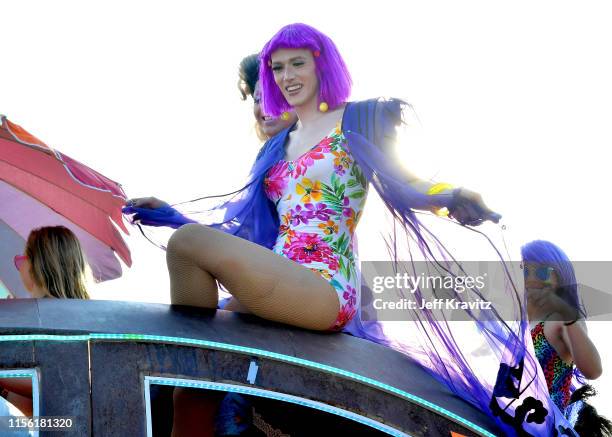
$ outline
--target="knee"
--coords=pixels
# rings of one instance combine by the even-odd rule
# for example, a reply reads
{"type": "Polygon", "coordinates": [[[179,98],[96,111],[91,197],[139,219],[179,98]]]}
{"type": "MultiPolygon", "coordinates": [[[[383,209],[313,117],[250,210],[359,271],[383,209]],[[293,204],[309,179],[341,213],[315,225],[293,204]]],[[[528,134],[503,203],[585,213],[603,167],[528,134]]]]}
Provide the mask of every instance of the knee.
{"type": "Polygon", "coordinates": [[[173,233],[168,242],[167,249],[167,256],[186,255],[194,247],[196,239],[198,235],[207,231],[207,227],[203,225],[190,223],[182,226],[173,233]]]}

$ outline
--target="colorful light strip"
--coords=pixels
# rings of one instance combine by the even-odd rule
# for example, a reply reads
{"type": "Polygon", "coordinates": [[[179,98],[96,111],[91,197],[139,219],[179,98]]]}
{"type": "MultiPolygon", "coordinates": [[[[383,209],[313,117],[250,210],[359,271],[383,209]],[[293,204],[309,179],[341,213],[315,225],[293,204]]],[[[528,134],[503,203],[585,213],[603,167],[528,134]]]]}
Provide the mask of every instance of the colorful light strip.
{"type": "Polygon", "coordinates": [[[40,334],[10,335],[0,336],[0,342],[19,341],[86,341],[95,340],[156,342],[195,346],[211,349],[234,352],[268,358],[274,360],[285,362],[319,370],[354,380],[399,396],[450,419],[487,437],[496,437],[495,435],[464,418],[446,409],[413,394],[370,378],[351,372],[331,366],[308,360],[260,349],[205,340],[192,339],[179,337],[164,336],[141,334],[116,334],[93,333],[85,335],[58,335],[40,334]]]}
{"type": "Polygon", "coordinates": [[[20,371],[16,372],[8,371],[0,371],[0,378],[22,378],[26,377],[31,378],[33,377],[32,373],[20,371]]]}

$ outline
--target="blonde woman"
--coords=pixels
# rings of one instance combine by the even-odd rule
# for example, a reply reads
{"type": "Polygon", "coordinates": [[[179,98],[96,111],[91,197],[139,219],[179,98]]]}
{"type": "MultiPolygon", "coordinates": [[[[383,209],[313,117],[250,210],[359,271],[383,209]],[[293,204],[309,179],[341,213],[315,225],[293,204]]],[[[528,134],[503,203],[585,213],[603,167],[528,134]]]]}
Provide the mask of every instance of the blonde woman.
{"type": "MultiPolygon", "coordinates": [[[[62,226],[36,228],[29,234],[25,249],[24,254],[15,256],[14,262],[25,287],[34,298],[56,298],[89,299],[89,295],[86,288],[86,279],[87,266],[79,240],[71,230],[62,226]]],[[[22,379],[1,379],[0,384],[0,395],[27,416],[32,416],[32,392],[31,381],[22,379]]]]}
{"type": "Polygon", "coordinates": [[[79,241],[73,232],[67,228],[62,226],[44,227],[31,231],[27,241],[24,254],[15,256],[15,265],[19,272],[24,286],[34,298],[43,298],[52,297],[57,298],[90,299],[86,287],[86,279],[87,264],[79,241]]]}

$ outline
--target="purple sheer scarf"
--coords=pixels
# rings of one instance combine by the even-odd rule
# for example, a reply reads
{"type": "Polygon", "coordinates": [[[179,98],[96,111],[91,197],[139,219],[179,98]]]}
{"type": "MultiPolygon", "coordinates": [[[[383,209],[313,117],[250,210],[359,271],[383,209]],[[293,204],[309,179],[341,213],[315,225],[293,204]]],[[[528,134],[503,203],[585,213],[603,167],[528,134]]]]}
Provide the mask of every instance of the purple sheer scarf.
{"type": "MultiPolygon", "coordinates": [[[[349,333],[400,350],[419,362],[456,394],[489,414],[508,435],[564,435],[563,430],[573,431],[549,397],[543,376],[535,358],[525,314],[519,294],[506,267],[507,297],[514,310],[517,322],[512,324],[506,323],[493,308],[477,315],[465,309],[474,336],[487,350],[489,371],[486,376],[478,372],[480,358],[465,353],[448,322],[437,320],[430,310],[414,310],[415,322],[405,322],[406,332],[414,332],[419,341],[406,342],[386,333],[379,322],[363,322],[359,313],[344,330],[349,333]]],[[[348,141],[348,147],[367,180],[379,194],[394,222],[393,230],[387,239],[391,260],[398,262],[398,247],[405,245],[417,248],[421,258],[449,274],[462,268],[445,247],[420,221],[414,211],[432,206],[451,206],[452,198],[448,195],[427,196],[408,185],[404,169],[393,159],[398,128],[405,124],[404,113],[410,106],[398,99],[374,99],[368,101],[349,103],[344,112],[342,129],[348,141]]],[[[289,128],[264,144],[252,168],[247,184],[241,189],[227,195],[228,199],[212,208],[199,208],[198,202],[212,199],[208,197],[182,204],[179,208],[189,204],[191,211],[200,213],[198,221],[269,248],[274,247],[279,227],[279,218],[273,205],[264,194],[264,178],[269,169],[283,157],[289,128]],[[222,219],[202,218],[216,212],[222,212],[222,219]]],[[[181,222],[172,212],[166,211],[171,221],[151,216],[147,211],[130,209],[125,212],[137,213],[143,225],[173,226],[181,222]]],[[[498,259],[505,265],[503,258],[491,242],[498,259]]],[[[488,238],[480,232],[473,230],[484,238],[488,238]]],[[[419,289],[415,297],[421,298],[419,289]]],[[[455,298],[462,298],[455,292],[455,298]]]]}

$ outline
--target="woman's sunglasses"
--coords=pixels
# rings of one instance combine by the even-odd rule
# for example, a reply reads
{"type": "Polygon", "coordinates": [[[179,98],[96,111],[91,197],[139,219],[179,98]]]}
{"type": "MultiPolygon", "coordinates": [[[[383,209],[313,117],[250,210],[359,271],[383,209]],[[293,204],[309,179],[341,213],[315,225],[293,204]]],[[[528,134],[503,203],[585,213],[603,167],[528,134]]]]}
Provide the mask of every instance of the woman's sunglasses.
{"type": "Polygon", "coordinates": [[[534,274],[536,278],[544,282],[549,282],[554,271],[554,268],[545,266],[523,265],[524,276],[526,280],[530,276],[530,272],[534,274]]]}
{"type": "Polygon", "coordinates": [[[17,270],[19,271],[21,268],[24,262],[28,259],[26,255],[16,255],[14,258],[14,264],[17,270]]]}

